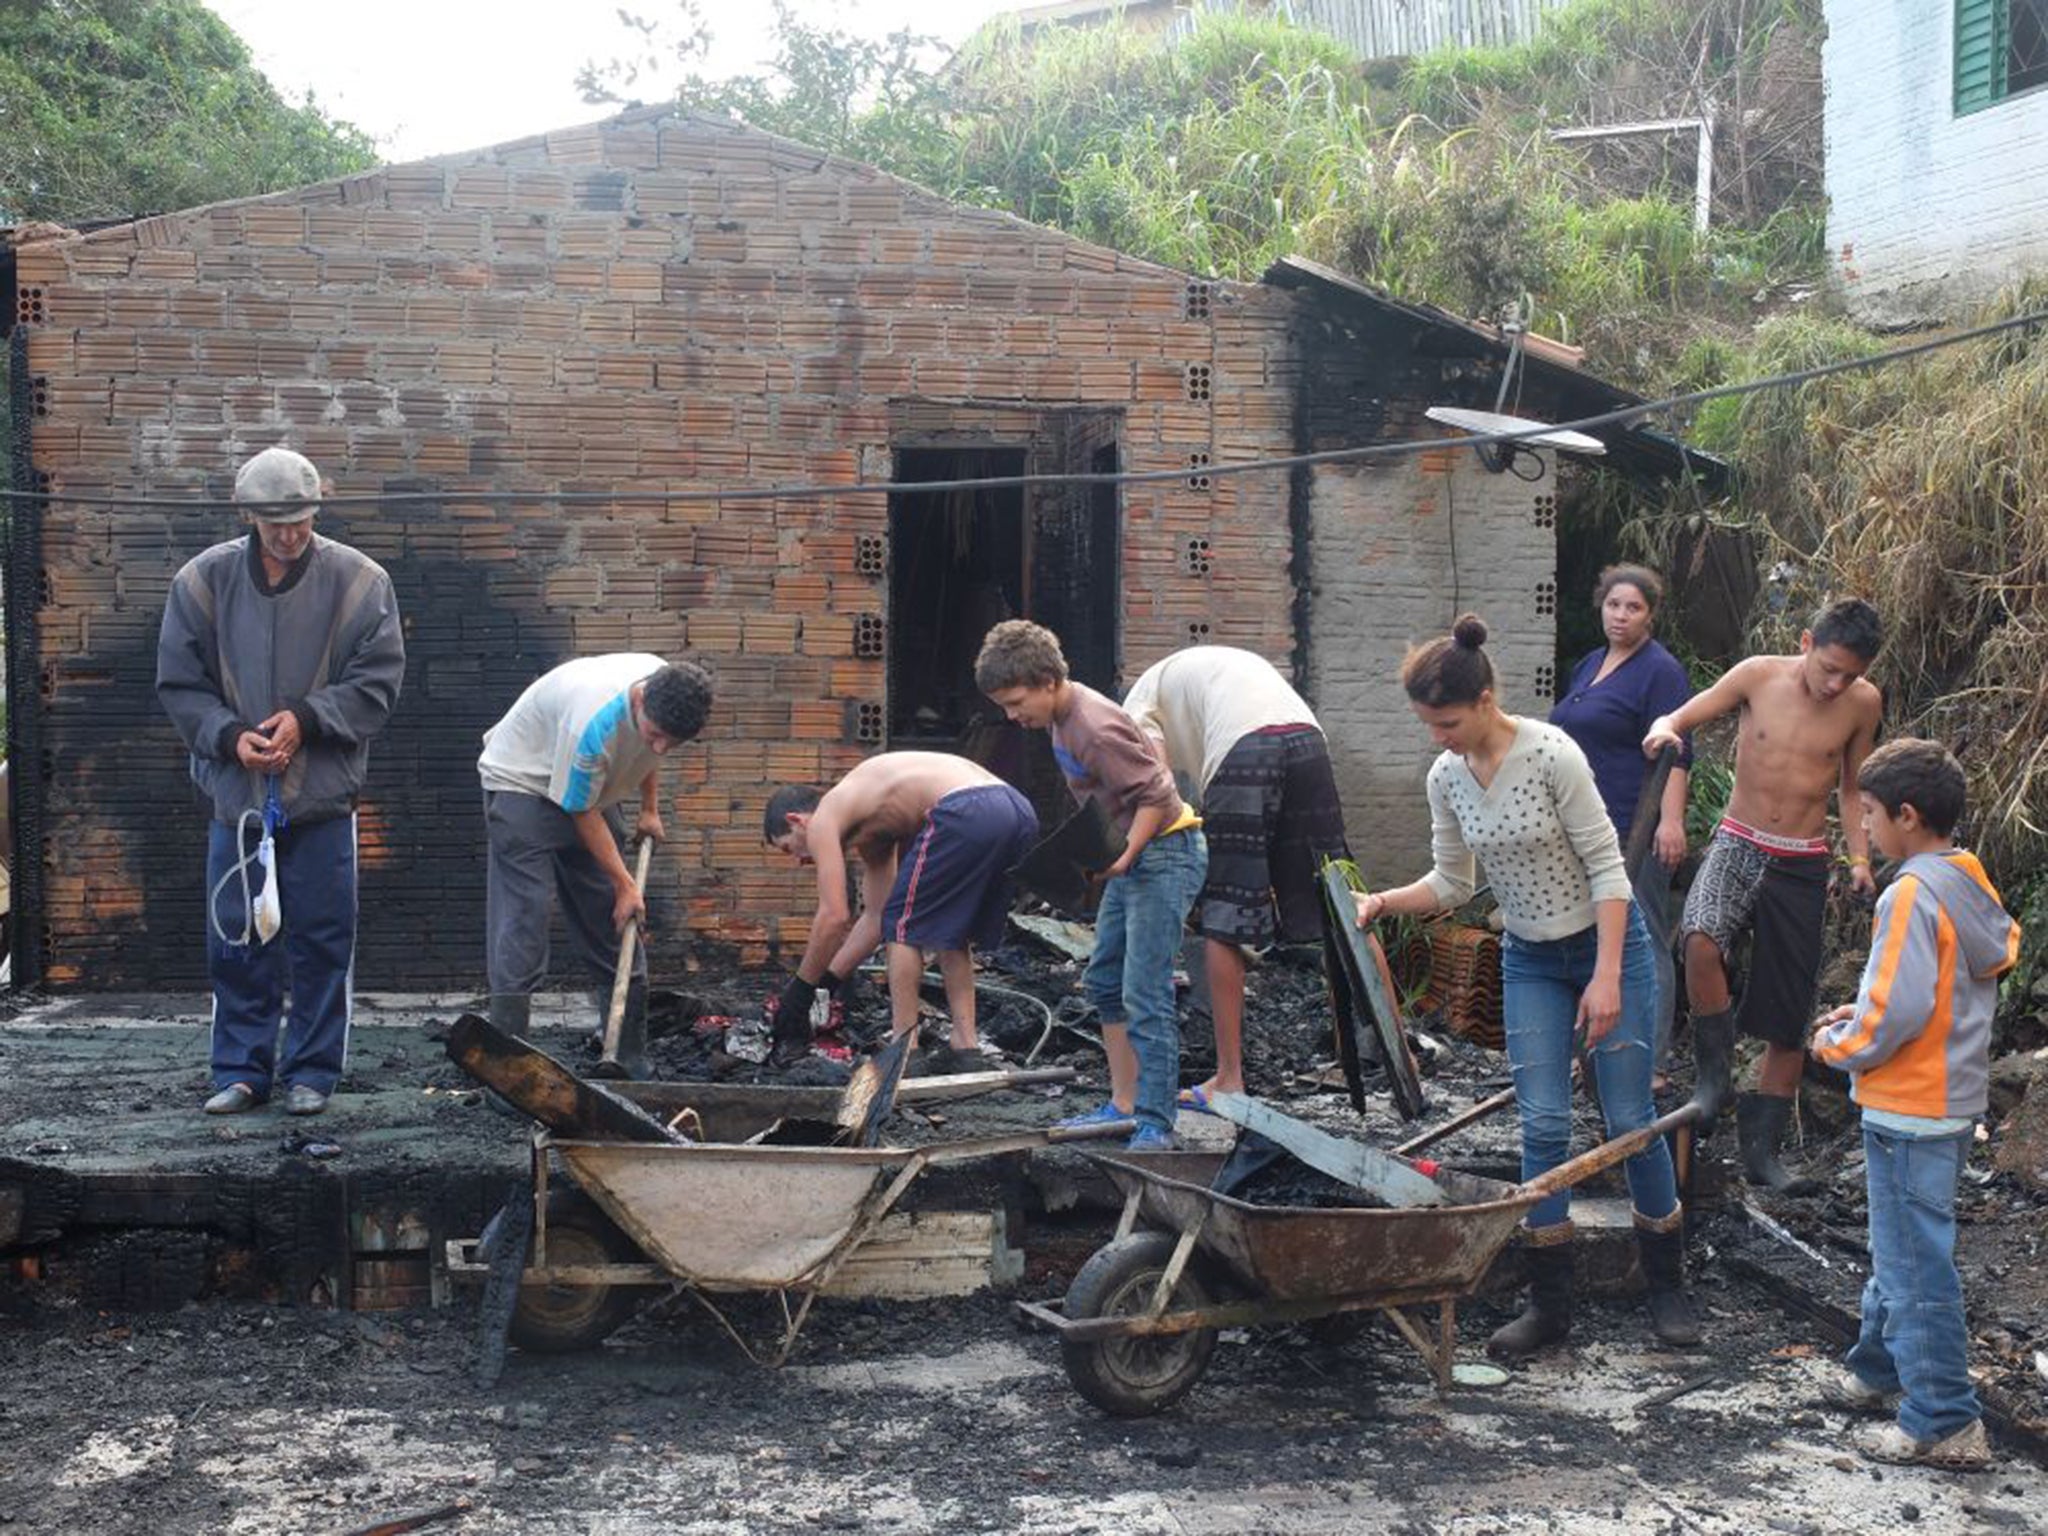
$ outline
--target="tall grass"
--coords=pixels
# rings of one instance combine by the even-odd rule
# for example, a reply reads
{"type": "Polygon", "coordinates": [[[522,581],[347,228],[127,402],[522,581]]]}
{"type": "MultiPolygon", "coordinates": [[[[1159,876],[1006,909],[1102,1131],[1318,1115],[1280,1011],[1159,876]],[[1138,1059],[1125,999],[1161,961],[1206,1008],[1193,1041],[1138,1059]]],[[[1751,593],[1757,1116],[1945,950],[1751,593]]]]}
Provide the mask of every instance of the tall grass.
{"type": "MultiPolygon", "coordinates": [[[[1885,621],[1885,643],[1870,674],[1886,694],[1886,730],[1941,739],[1961,758],[1970,780],[1970,840],[2004,880],[2026,879],[2048,861],[2048,522],[2048,336],[2033,328],[1943,350],[1910,361],[1708,403],[1690,426],[1691,440],[1737,458],[1742,474],[1739,492],[1710,515],[1748,528],[1768,579],[1751,625],[1754,650],[1792,651],[1810,614],[1832,597],[1857,594],[1875,603],[1885,621]]],[[[1682,360],[1688,388],[1785,373],[1883,350],[1890,342],[1829,317],[1788,313],[1759,327],[1751,345],[1697,344],[1682,360]]],[[[1658,515],[1637,522],[1643,556],[1669,565],[1696,510],[1681,493],[1658,515]]],[[[2012,293],[1980,319],[2048,309],[2048,280],[2012,293]]]]}

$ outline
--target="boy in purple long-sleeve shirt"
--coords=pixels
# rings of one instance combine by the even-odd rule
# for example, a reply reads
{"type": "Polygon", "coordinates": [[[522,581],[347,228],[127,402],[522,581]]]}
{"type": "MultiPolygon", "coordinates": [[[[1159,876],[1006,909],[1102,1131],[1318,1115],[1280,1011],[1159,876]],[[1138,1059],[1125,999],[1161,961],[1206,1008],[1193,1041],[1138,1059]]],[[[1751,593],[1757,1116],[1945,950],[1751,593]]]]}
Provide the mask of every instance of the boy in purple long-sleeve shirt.
{"type": "Polygon", "coordinates": [[[1094,799],[1126,835],[1125,852],[1103,873],[1107,883],[1096,918],[1096,941],[1082,986],[1099,1013],[1111,1070],[1111,1100],[1076,1123],[1128,1118],[1139,1120],[1129,1150],[1171,1150],[1179,1080],[1179,1040],[1172,978],[1187,916],[1206,876],[1207,850],[1199,819],[1185,803],[1156,747],[1132,718],[1110,699],[1071,679],[1057,636],[1037,623],[1011,619],[990,630],[976,663],[976,685],[1018,725],[1049,731],[1056,759],[1077,802],[1094,799]]]}

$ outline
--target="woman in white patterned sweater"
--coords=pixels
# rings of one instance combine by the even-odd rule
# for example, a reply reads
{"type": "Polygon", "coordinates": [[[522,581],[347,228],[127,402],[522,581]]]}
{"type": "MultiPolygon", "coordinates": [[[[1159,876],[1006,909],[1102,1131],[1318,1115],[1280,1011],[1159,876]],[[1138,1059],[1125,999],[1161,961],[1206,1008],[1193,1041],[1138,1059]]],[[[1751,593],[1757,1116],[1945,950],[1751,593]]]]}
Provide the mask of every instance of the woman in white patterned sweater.
{"type": "MultiPolygon", "coordinates": [[[[1656,982],[1646,927],[1631,898],[1616,836],[1582,750],[1556,726],[1506,714],[1497,703],[1484,623],[1466,614],[1449,635],[1409,652],[1401,673],[1412,707],[1443,751],[1428,773],[1434,866],[1413,884],[1356,897],[1361,927],[1386,914],[1426,915],[1468,901],[1482,868],[1505,920],[1502,972],[1507,1043],[1521,1121],[1523,1177],[1531,1178],[1563,1163],[1570,1152],[1572,1063],[1578,1031],[1590,1050],[1610,1137],[1649,1124],[1656,982]]],[[[1668,1344],[1697,1344],[1701,1334],[1682,1282],[1682,1216],[1669,1149],[1659,1138],[1625,1163],[1655,1333],[1668,1344]]],[[[1496,1358],[1519,1360],[1568,1335],[1572,1310],[1571,1197],[1567,1190],[1532,1207],[1524,1228],[1531,1297],[1522,1315],[1492,1335],[1487,1348],[1496,1358]]]]}

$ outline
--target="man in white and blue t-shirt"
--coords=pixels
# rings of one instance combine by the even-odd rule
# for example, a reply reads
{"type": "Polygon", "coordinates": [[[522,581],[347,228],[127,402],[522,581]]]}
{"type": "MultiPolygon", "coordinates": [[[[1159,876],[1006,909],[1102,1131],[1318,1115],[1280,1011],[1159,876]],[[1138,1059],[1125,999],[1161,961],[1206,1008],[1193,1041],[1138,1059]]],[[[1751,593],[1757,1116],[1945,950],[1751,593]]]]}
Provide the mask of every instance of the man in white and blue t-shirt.
{"type": "MultiPolygon", "coordinates": [[[[621,851],[615,808],[638,792],[636,837],[662,840],[659,757],[700,732],[712,702],[711,680],[700,668],[647,654],[626,653],[575,659],[556,667],[529,686],[505,716],[486,733],[478,765],[484,793],[488,848],[486,947],[491,1022],[515,1036],[528,1033],[531,995],[547,974],[551,909],[558,890],[575,949],[607,1000],[615,977],[619,937],[629,923],[644,920],[645,906],[621,851]]],[[[633,1077],[645,1076],[645,950],[641,951],[627,1002],[617,1059],[633,1077]]]]}

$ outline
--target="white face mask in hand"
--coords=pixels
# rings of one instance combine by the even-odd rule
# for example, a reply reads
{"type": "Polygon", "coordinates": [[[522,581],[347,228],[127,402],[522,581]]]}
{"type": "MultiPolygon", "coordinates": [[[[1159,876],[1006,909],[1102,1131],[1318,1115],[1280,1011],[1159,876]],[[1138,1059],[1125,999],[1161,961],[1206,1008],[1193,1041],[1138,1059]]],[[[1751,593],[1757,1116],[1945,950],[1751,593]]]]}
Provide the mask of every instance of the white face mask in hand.
{"type": "Polygon", "coordinates": [[[278,933],[282,924],[281,904],[276,873],[273,837],[266,831],[260,842],[256,857],[262,877],[262,890],[253,903],[254,926],[259,943],[267,943],[278,933]]]}

